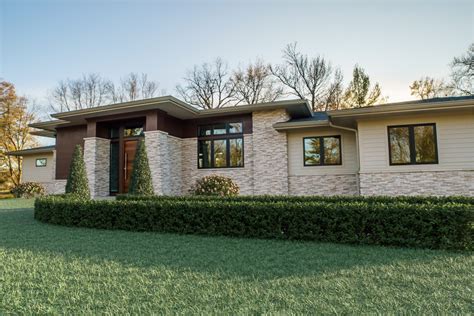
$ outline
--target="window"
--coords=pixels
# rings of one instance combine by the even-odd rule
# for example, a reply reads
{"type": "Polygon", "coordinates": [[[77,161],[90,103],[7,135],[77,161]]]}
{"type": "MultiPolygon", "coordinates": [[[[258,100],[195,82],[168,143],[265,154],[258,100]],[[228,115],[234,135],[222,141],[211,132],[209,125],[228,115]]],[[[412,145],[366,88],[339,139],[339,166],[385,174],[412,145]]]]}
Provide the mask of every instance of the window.
{"type": "Polygon", "coordinates": [[[231,123],[222,123],[204,126],[199,127],[198,133],[199,137],[198,144],[198,168],[216,168],[243,167],[244,165],[243,152],[243,138],[237,135],[243,133],[242,124],[241,122],[233,122],[231,123]]]}
{"type": "Polygon", "coordinates": [[[321,137],[309,137],[303,138],[304,150],[304,166],[338,165],[342,165],[341,152],[341,140],[340,136],[325,136],[321,137]]]}
{"type": "Polygon", "coordinates": [[[143,127],[138,127],[134,128],[124,128],[124,137],[130,137],[143,136],[143,127]]]}
{"type": "Polygon", "coordinates": [[[37,158],[35,163],[36,167],[46,167],[47,165],[47,158],[37,158]]]}
{"type": "Polygon", "coordinates": [[[388,129],[390,165],[423,164],[434,164],[438,163],[436,132],[436,128],[435,124],[420,124],[416,125],[389,126],[388,129]]]}

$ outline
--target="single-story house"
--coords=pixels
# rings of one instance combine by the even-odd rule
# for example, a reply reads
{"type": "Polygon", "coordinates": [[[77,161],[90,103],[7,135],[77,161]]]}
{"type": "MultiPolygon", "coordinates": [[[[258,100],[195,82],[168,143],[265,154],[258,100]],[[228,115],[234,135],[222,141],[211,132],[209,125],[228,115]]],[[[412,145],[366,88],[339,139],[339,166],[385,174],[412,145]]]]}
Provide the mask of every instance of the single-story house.
{"type": "Polygon", "coordinates": [[[106,196],[127,192],[137,144],[140,139],[145,139],[155,194],[166,195],[185,195],[198,178],[212,174],[228,175],[240,186],[241,194],[326,195],[458,195],[474,196],[474,97],[454,97],[386,104],[377,106],[314,113],[306,100],[287,100],[260,104],[200,110],[171,96],[161,97],[54,114],[54,120],[32,124],[36,135],[55,137],[56,146],[12,153],[24,156],[24,180],[42,182],[50,193],[63,193],[74,148],[78,144],[83,146],[89,184],[93,196],[106,196]]]}

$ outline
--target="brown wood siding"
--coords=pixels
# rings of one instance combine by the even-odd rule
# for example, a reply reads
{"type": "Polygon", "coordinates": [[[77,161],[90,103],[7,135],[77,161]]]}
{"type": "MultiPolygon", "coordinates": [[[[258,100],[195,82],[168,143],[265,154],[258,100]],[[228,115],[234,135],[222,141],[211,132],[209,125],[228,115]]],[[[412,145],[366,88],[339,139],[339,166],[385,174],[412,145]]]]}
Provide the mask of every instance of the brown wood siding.
{"type": "Polygon", "coordinates": [[[83,140],[87,133],[87,125],[80,125],[82,126],[65,127],[56,129],[57,133],[56,140],[56,179],[67,179],[69,168],[74,150],[76,145],[84,146],[84,142],[83,140]]]}

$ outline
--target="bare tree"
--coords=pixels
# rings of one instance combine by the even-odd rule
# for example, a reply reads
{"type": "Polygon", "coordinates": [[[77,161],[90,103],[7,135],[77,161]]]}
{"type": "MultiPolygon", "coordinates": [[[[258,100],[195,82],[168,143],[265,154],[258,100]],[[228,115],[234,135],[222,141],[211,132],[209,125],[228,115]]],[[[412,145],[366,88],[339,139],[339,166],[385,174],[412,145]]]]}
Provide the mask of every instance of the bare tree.
{"type": "Polygon", "coordinates": [[[274,78],[271,73],[269,66],[264,64],[262,60],[258,60],[254,63],[250,63],[245,69],[239,69],[233,72],[232,79],[235,86],[235,94],[236,104],[240,103],[253,104],[267,102],[271,102],[283,96],[284,93],[283,88],[274,78]]]}
{"type": "Polygon", "coordinates": [[[50,96],[50,109],[55,112],[69,111],[99,106],[111,103],[131,101],[136,100],[154,97],[158,95],[158,83],[154,81],[149,80],[146,74],[131,73],[120,80],[120,85],[117,86],[110,80],[103,78],[98,74],[93,74],[83,75],[81,78],[73,80],[69,79],[59,82],[57,86],[52,92],[50,96]]]}
{"type": "Polygon", "coordinates": [[[324,111],[340,109],[343,103],[344,96],[343,85],[343,77],[342,73],[340,69],[336,69],[333,81],[330,85],[328,89],[326,97],[323,100],[321,104],[324,106],[324,111]]]}
{"type": "Polygon", "coordinates": [[[220,108],[230,104],[233,100],[235,95],[235,85],[229,73],[227,64],[218,58],[211,64],[205,63],[200,66],[195,66],[192,70],[188,71],[186,77],[184,77],[185,84],[184,86],[178,85],[176,88],[177,93],[188,103],[204,109],[220,108]]]}
{"type": "Polygon", "coordinates": [[[421,99],[426,99],[444,96],[450,95],[452,89],[446,85],[444,81],[436,79],[429,77],[425,77],[415,81],[409,86],[411,93],[411,95],[417,97],[421,99]]]}
{"type": "Polygon", "coordinates": [[[474,95],[474,42],[469,47],[467,53],[464,55],[454,58],[451,64],[451,76],[453,89],[455,94],[468,95],[474,95]]]}
{"type": "Polygon", "coordinates": [[[284,63],[280,65],[271,66],[271,73],[280,80],[280,82],[290,89],[290,93],[300,98],[309,100],[314,110],[324,110],[326,106],[333,70],[330,62],[326,61],[323,57],[319,56],[311,58],[301,53],[296,50],[296,42],[286,46],[283,52],[284,63]]]}

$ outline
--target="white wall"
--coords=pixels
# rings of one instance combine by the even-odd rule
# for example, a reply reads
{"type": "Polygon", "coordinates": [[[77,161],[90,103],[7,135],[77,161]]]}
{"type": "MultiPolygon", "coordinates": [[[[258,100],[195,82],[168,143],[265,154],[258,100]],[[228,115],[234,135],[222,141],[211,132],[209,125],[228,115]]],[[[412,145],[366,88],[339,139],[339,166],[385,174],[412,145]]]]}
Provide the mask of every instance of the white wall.
{"type": "Polygon", "coordinates": [[[23,165],[22,182],[48,182],[53,181],[54,169],[53,153],[47,153],[43,154],[37,154],[27,155],[23,157],[23,165]],[[47,165],[44,167],[36,167],[36,158],[47,158],[47,165]]]}

